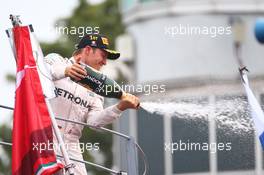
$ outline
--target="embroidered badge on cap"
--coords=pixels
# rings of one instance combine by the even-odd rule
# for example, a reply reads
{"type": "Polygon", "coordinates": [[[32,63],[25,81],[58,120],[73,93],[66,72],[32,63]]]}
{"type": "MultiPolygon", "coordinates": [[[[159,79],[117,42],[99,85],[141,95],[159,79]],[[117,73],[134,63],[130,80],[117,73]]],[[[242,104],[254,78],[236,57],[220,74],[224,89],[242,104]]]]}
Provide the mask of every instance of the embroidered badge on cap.
{"type": "Polygon", "coordinates": [[[103,44],[108,45],[109,45],[108,39],[104,37],[102,37],[102,40],[103,44]]]}

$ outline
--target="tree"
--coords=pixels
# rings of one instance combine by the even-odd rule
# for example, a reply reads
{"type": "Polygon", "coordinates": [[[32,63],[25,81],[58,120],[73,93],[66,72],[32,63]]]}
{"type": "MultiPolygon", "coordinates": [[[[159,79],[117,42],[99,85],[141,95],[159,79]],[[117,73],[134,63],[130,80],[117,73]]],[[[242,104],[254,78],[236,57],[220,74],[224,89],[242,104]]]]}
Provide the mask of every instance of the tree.
{"type": "MultiPolygon", "coordinates": [[[[121,22],[121,17],[118,6],[118,0],[107,0],[100,4],[94,5],[89,4],[86,0],[79,0],[79,4],[74,10],[71,17],[60,19],[57,22],[58,24],[69,29],[73,27],[85,27],[90,26],[94,28],[99,26],[99,32],[102,34],[107,35],[110,40],[110,47],[113,48],[114,46],[114,41],[116,37],[124,32],[124,27],[121,22]]],[[[113,155],[112,154],[112,135],[105,133],[99,133],[95,131],[88,128],[84,128],[83,135],[80,141],[84,143],[88,142],[95,143],[97,142],[100,143],[100,150],[104,157],[104,166],[111,167],[113,155]]],[[[65,57],[70,57],[74,49],[74,45],[78,42],[80,38],[77,32],[76,34],[61,35],[59,39],[52,43],[46,43],[42,42],[41,45],[44,55],[55,52],[60,54],[65,57]]],[[[6,175],[11,175],[11,147],[6,146],[3,147],[6,154],[9,158],[9,163],[7,166],[0,158],[0,175],[2,171],[6,175]]],[[[0,137],[4,141],[11,142],[11,128],[5,125],[0,126],[0,137]]],[[[110,174],[92,167],[88,167],[89,172],[93,174],[100,175],[105,175],[110,174]]],[[[94,161],[94,157],[88,151],[84,151],[84,159],[88,161],[94,161]]],[[[15,76],[8,74],[6,77],[7,81],[15,82],[15,76]]]]}
{"type": "MultiPolygon", "coordinates": [[[[5,154],[5,156],[1,157],[0,160],[0,175],[11,175],[11,150],[12,150],[10,146],[2,146],[3,150],[3,154],[5,154]],[[1,158],[3,158],[6,157],[8,158],[4,160],[2,159],[1,158]],[[2,173],[4,174],[1,174],[2,173]]],[[[0,126],[0,140],[11,143],[12,138],[11,140],[12,135],[11,128],[8,126],[4,124],[5,125],[0,126]]]]}
{"type": "MultiPolygon", "coordinates": [[[[47,54],[53,52],[59,53],[63,56],[67,57],[71,56],[74,49],[74,45],[80,40],[80,32],[78,35],[78,31],[74,31],[74,29],[84,27],[86,28],[91,27],[94,29],[95,27],[99,27],[100,34],[107,35],[110,40],[110,47],[114,48],[114,41],[116,37],[124,32],[124,27],[121,21],[121,15],[118,8],[118,0],[107,0],[100,4],[94,5],[89,4],[86,0],[79,0],[79,6],[74,9],[72,16],[67,18],[61,19],[58,20],[55,27],[64,27],[73,32],[66,35],[62,35],[58,40],[53,43],[41,43],[44,54],[47,54]]],[[[95,32],[90,30],[87,33],[95,32]]]]}

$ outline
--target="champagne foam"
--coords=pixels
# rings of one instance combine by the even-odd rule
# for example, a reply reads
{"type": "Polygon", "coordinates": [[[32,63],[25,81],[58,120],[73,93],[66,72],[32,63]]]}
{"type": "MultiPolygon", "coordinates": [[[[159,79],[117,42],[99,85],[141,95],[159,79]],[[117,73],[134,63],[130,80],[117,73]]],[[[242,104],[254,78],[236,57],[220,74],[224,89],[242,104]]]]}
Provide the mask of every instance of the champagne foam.
{"type": "Polygon", "coordinates": [[[154,114],[154,113],[160,115],[164,117],[179,118],[185,120],[192,120],[204,122],[213,119],[216,121],[216,127],[220,129],[230,130],[234,132],[253,132],[253,122],[248,108],[248,104],[246,100],[242,100],[241,98],[233,98],[228,100],[220,100],[213,104],[207,104],[191,102],[146,102],[142,102],[141,107],[148,112],[154,114]]]}

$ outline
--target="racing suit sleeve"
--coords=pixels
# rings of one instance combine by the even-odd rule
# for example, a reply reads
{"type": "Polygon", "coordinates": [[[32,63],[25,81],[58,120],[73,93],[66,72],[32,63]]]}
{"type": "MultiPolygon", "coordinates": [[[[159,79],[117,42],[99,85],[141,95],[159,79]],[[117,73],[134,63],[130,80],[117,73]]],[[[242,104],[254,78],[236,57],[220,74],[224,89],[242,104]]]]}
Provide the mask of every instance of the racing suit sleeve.
{"type": "Polygon", "coordinates": [[[71,65],[71,62],[66,58],[64,58],[58,54],[54,53],[50,53],[52,54],[48,54],[44,59],[44,61],[48,64],[46,64],[51,74],[52,78],[52,80],[58,80],[64,78],[65,78],[65,70],[67,66],[71,65]]]}
{"type": "Polygon", "coordinates": [[[97,127],[101,127],[111,123],[116,119],[119,118],[122,112],[122,111],[117,108],[117,105],[114,105],[103,109],[103,104],[100,98],[98,98],[94,100],[90,110],[89,111],[87,117],[87,124],[97,127]]]}

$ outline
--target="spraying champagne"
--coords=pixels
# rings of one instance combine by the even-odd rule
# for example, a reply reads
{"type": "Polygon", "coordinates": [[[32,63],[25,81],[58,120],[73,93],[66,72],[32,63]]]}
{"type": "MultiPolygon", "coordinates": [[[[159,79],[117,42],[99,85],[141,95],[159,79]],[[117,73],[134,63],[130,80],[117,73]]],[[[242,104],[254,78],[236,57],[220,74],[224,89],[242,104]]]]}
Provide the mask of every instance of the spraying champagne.
{"type": "Polygon", "coordinates": [[[70,77],[74,78],[73,82],[74,81],[87,88],[104,97],[116,98],[121,100],[121,108],[127,109],[126,107],[135,108],[135,103],[139,100],[131,94],[124,92],[120,86],[113,80],[109,78],[97,70],[99,70],[84,64],[80,63],[80,59],[86,63],[86,59],[90,58],[91,59],[95,59],[95,55],[90,53],[90,49],[95,48],[100,49],[106,55],[101,55],[100,58],[102,62],[104,57],[111,60],[115,60],[120,57],[120,53],[116,51],[109,49],[109,41],[107,37],[97,34],[85,35],[76,46],[76,50],[73,54],[76,60],[76,63],[82,66],[84,70],[81,70],[75,65],[72,71],[71,67],[70,77]],[[80,55],[79,51],[83,51],[80,49],[86,49],[87,53],[82,53],[85,55],[80,55]],[[85,70],[85,74],[83,74],[85,70]]]}

